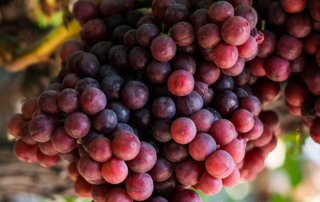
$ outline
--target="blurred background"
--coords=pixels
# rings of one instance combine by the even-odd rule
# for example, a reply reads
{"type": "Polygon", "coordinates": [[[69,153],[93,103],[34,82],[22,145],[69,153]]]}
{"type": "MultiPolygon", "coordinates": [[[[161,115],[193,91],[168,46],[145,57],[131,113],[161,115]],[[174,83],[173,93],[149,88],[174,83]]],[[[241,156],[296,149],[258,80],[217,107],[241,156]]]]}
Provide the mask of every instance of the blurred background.
{"type": "MultiPolygon", "coordinates": [[[[36,96],[42,91],[52,77],[56,75],[60,67],[60,62],[57,54],[59,45],[64,41],[70,38],[76,38],[80,30],[80,26],[72,19],[71,12],[75,0],[0,0],[0,120],[0,201],[25,201],[29,202],[38,201],[48,202],[53,201],[90,201],[90,199],[84,199],[76,197],[73,191],[73,183],[69,178],[63,162],[52,168],[44,168],[37,164],[28,164],[20,162],[14,157],[12,150],[13,145],[12,138],[7,134],[6,127],[7,121],[12,114],[20,111],[21,104],[25,99],[36,96]]],[[[241,181],[237,186],[230,188],[225,188],[218,194],[214,196],[207,196],[201,194],[204,202],[214,201],[225,202],[237,201],[242,202],[262,202],[266,201],[277,202],[288,202],[292,201],[303,202],[320,202],[320,146],[313,142],[304,131],[300,118],[291,116],[285,107],[284,100],[280,97],[278,101],[267,107],[275,110],[281,118],[282,132],[276,149],[267,158],[265,170],[253,181],[241,181]]]]}

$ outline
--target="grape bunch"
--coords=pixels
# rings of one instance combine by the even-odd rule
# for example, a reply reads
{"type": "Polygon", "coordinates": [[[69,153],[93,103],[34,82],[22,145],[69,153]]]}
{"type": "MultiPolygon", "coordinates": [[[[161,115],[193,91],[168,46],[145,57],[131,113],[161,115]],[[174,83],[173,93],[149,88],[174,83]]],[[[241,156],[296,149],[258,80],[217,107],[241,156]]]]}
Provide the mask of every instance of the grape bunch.
{"type": "Polygon", "coordinates": [[[287,81],[284,93],[287,107],[294,115],[301,115],[306,126],[310,128],[310,135],[316,143],[320,143],[320,62],[320,2],[316,0],[270,0],[266,1],[236,0],[221,1],[205,0],[161,0],[145,1],[123,0],[79,0],[74,5],[73,14],[83,28],[80,34],[81,41],[71,40],[65,42],[60,49],[61,71],[38,97],[27,100],[23,105],[20,114],[16,114],[8,121],[8,131],[17,138],[13,150],[19,160],[27,162],[37,162],[46,167],[54,166],[61,159],[69,161],[68,172],[74,183],[74,190],[80,197],[91,197],[94,201],[116,202],[138,201],[161,202],[169,201],[182,202],[199,202],[202,198],[193,190],[199,190],[208,195],[217,194],[223,186],[230,187],[236,185],[241,178],[250,180],[263,170],[265,160],[270,152],[277,146],[277,137],[281,132],[279,117],[275,111],[261,109],[279,97],[281,90],[281,82],[287,81]]]}

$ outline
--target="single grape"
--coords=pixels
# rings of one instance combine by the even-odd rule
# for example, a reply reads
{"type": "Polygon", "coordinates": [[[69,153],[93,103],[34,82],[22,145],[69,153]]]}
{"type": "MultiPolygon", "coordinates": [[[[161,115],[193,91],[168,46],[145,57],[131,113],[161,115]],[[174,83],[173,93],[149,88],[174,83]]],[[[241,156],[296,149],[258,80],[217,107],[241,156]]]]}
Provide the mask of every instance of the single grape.
{"type": "Polygon", "coordinates": [[[204,61],[204,59],[202,62],[201,60],[197,66],[197,70],[195,76],[195,78],[199,81],[203,82],[209,85],[210,85],[216,82],[218,79],[220,75],[220,69],[213,63],[208,61],[204,61]]]}
{"type": "Polygon", "coordinates": [[[223,69],[231,68],[231,67],[235,65],[238,59],[238,51],[236,47],[232,45],[228,44],[224,42],[220,42],[214,49],[213,54],[213,60],[216,65],[223,69]]]}
{"type": "Polygon", "coordinates": [[[164,144],[162,150],[163,154],[167,160],[173,163],[177,163],[182,161],[187,158],[189,154],[188,151],[187,145],[183,145],[179,144],[174,141],[171,141],[164,144]]]}
{"type": "Polygon", "coordinates": [[[180,97],[179,96],[175,97],[175,103],[177,111],[177,113],[184,116],[188,116],[200,110],[203,106],[203,102],[202,98],[199,93],[195,92],[197,91],[192,91],[189,95],[180,97]]]}
{"type": "Polygon", "coordinates": [[[34,118],[30,120],[29,125],[29,131],[32,138],[33,139],[38,142],[46,142],[50,140],[53,133],[57,127],[57,122],[52,116],[44,114],[40,114],[42,115],[37,115],[33,117],[34,118]]]}
{"type": "Polygon", "coordinates": [[[200,202],[202,201],[198,193],[192,190],[188,189],[184,189],[184,190],[179,191],[174,194],[174,200],[172,201],[179,202],[191,202],[189,201],[196,202],[200,202]]]}
{"type": "Polygon", "coordinates": [[[171,36],[172,38],[178,46],[187,46],[191,44],[192,44],[195,39],[195,33],[194,29],[191,24],[190,24],[187,22],[179,22],[175,24],[174,25],[171,30],[171,36]]]}
{"type": "Polygon", "coordinates": [[[209,134],[205,133],[198,133],[194,139],[189,143],[189,152],[192,158],[196,160],[197,161],[202,161],[206,160],[209,155],[216,150],[217,146],[215,140],[209,134]]]}
{"type": "Polygon", "coordinates": [[[231,120],[235,127],[238,132],[243,133],[249,132],[253,127],[254,125],[254,118],[252,114],[247,110],[243,109],[240,109],[236,111],[232,114],[231,120]]]}
{"type": "Polygon", "coordinates": [[[209,133],[219,145],[224,145],[228,144],[238,136],[237,132],[233,124],[233,123],[226,119],[222,119],[215,121],[210,129],[209,133]]]}
{"type": "Polygon", "coordinates": [[[23,126],[26,122],[26,120],[22,114],[14,114],[9,120],[7,124],[7,129],[9,133],[15,137],[20,137],[19,134],[23,126]]]}
{"type": "Polygon", "coordinates": [[[146,73],[148,78],[152,83],[157,84],[162,84],[166,83],[171,71],[171,67],[169,63],[165,62],[159,62],[155,60],[154,60],[150,62],[149,63],[146,68],[146,73]]]}
{"type": "Polygon", "coordinates": [[[111,42],[109,41],[101,41],[97,43],[90,49],[90,52],[94,54],[99,60],[101,64],[104,64],[108,62],[108,55],[109,51],[112,47],[113,46],[111,42]]]}
{"type": "Polygon", "coordinates": [[[202,170],[202,166],[196,161],[192,159],[188,159],[176,165],[175,169],[175,173],[178,181],[182,184],[188,186],[196,185],[198,182],[200,178],[202,170]]]}
{"type": "Polygon", "coordinates": [[[91,193],[92,185],[86,181],[83,177],[79,176],[78,176],[74,184],[74,189],[76,194],[81,197],[90,197],[91,195],[91,193]]]}
{"type": "Polygon", "coordinates": [[[127,162],[128,167],[133,171],[138,173],[142,173],[150,171],[154,166],[156,164],[157,158],[157,154],[155,149],[151,144],[142,141],[141,144],[139,154],[133,159],[127,162]]]}
{"type": "Polygon", "coordinates": [[[128,168],[126,164],[123,160],[121,160],[116,157],[112,157],[112,158],[103,163],[101,172],[103,177],[108,183],[113,184],[118,184],[122,182],[127,178],[128,174],[128,168]]]}
{"type": "Polygon", "coordinates": [[[64,123],[65,130],[67,133],[69,135],[74,138],[79,138],[83,137],[87,135],[90,129],[91,125],[90,119],[84,113],[80,112],[73,112],[75,113],[71,113],[66,119],[64,123]]]}
{"type": "Polygon", "coordinates": [[[169,76],[167,84],[168,90],[173,94],[179,96],[185,96],[191,93],[193,89],[194,85],[194,80],[192,75],[188,72],[184,70],[176,70],[169,76]]]}
{"type": "Polygon", "coordinates": [[[107,202],[133,202],[133,201],[125,189],[118,187],[112,189],[107,193],[104,201],[107,202]]]}
{"type": "Polygon", "coordinates": [[[148,173],[131,173],[128,177],[126,181],[126,189],[129,196],[134,200],[140,201],[148,199],[152,194],[154,188],[153,181],[151,177],[148,173]]]}
{"type": "Polygon", "coordinates": [[[174,70],[178,70],[180,69],[188,71],[190,74],[194,75],[196,71],[196,63],[194,59],[190,55],[184,54],[179,54],[175,56],[171,62],[172,68],[174,70]]]}
{"type": "Polygon", "coordinates": [[[222,179],[228,177],[232,172],[235,166],[235,165],[231,156],[226,152],[222,150],[218,150],[214,152],[208,157],[208,158],[205,163],[206,170],[211,176],[222,179]]]}
{"type": "Polygon", "coordinates": [[[244,18],[240,16],[233,16],[235,17],[231,17],[222,24],[221,31],[221,35],[224,41],[231,45],[238,46],[243,44],[247,41],[250,36],[250,25],[248,21],[244,18]]]}
{"type": "Polygon", "coordinates": [[[184,117],[181,117],[177,119],[171,124],[171,135],[174,141],[175,141],[180,144],[187,144],[193,140],[196,135],[197,130],[196,127],[196,126],[192,120],[188,118],[184,117]]]}
{"type": "Polygon", "coordinates": [[[158,35],[160,36],[155,37],[152,41],[150,48],[152,56],[157,60],[161,62],[166,62],[170,60],[175,56],[177,48],[175,43],[173,39],[169,36],[165,35],[158,35]]]}
{"type": "Polygon", "coordinates": [[[152,132],[153,138],[160,142],[166,142],[170,141],[172,137],[171,136],[170,130],[171,126],[171,121],[169,120],[158,120],[154,122],[152,126],[152,132]]]}
{"type": "Polygon", "coordinates": [[[93,118],[93,122],[92,122],[95,129],[101,132],[106,133],[110,133],[116,127],[117,123],[117,117],[116,113],[111,110],[107,109],[103,109],[103,110],[97,113],[93,118]]]}
{"type": "Polygon", "coordinates": [[[149,61],[151,57],[151,56],[148,49],[147,49],[143,47],[137,46],[132,49],[131,50],[129,54],[129,63],[133,69],[138,70],[145,69],[147,64],[149,61]]]}
{"type": "Polygon", "coordinates": [[[209,15],[210,21],[217,24],[221,24],[228,19],[234,16],[234,10],[233,6],[229,3],[225,1],[220,1],[213,3],[210,7],[208,11],[209,15]]]}
{"type": "Polygon", "coordinates": [[[202,26],[201,26],[197,32],[197,38],[199,45],[203,48],[207,49],[215,47],[221,40],[220,32],[220,28],[215,24],[214,23],[210,23],[202,26]]]}
{"type": "Polygon", "coordinates": [[[50,167],[56,165],[60,159],[58,155],[50,156],[43,153],[39,150],[38,149],[36,156],[37,159],[39,164],[44,167],[50,167]]]}
{"type": "Polygon", "coordinates": [[[224,186],[229,187],[235,186],[240,180],[240,173],[238,168],[236,167],[235,167],[232,173],[227,177],[223,179],[222,180],[224,186]]]}
{"type": "Polygon", "coordinates": [[[21,161],[26,162],[36,162],[37,160],[37,155],[38,149],[37,145],[30,145],[25,143],[21,140],[17,140],[14,145],[14,148],[13,148],[15,156],[21,161]]]}
{"type": "Polygon", "coordinates": [[[196,186],[204,193],[208,195],[212,195],[218,193],[222,188],[222,180],[211,176],[206,170],[202,175],[197,185],[196,186]]]}
{"type": "Polygon", "coordinates": [[[120,159],[126,161],[134,159],[138,154],[140,149],[140,142],[137,136],[131,133],[124,131],[123,132],[119,132],[114,138],[112,141],[112,150],[114,155],[120,159]]]}
{"type": "Polygon", "coordinates": [[[67,114],[69,114],[76,111],[80,108],[80,96],[79,92],[73,89],[67,88],[58,93],[57,102],[59,109],[67,114]]]}
{"type": "Polygon", "coordinates": [[[189,16],[189,12],[187,8],[183,5],[178,3],[176,3],[167,7],[165,11],[164,20],[167,24],[172,25],[173,25],[179,22],[187,20],[188,16],[189,16]]]}
{"type": "Polygon", "coordinates": [[[149,91],[147,87],[143,82],[139,81],[128,81],[123,88],[122,93],[122,100],[126,106],[127,107],[130,109],[139,109],[143,107],[147,102],[149,97],[149,91]]]}
{"type": "Polygon", "coordinates": [[[52,90],[49,90],[42,92],[38,100],[39,109],[43,112],[45,113],[52,114],[57,114],[60,112],[58,104],[58,98],[59,92],[57,91],[52,90]]]}

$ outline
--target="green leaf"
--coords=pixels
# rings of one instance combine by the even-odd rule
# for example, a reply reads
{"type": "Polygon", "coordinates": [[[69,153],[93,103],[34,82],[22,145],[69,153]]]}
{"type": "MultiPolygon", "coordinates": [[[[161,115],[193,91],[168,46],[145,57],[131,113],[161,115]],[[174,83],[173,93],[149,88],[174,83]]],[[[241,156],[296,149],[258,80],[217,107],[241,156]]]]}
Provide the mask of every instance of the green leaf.
{"type": "Polygon", "coordinates": [[[288,134],[284,139],[287,149],[284,163],[283,168],[287,173],[289,177],[292,186],[294,187],[296,186],[302,181],[303,177],[303,160],[301,155],[302,147],[305,141],[305,136],[302,135],[298,132],[295,132],[288,134]]]}
{"type": "Polygon", "coordinates": [[[292,199],[288,197],[286,197],[280,194],[276,193],[277,194],[273,194],[271,198],[271,202],[292,202],[292,199]]]}

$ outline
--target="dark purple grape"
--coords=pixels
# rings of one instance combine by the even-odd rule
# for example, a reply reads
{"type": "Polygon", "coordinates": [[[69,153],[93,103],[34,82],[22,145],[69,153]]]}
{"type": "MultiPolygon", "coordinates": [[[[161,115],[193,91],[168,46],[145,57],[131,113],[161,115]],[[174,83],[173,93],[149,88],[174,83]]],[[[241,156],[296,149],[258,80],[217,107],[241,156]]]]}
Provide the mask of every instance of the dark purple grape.
{"type": "Polygon", "coordinates": [[[151,114],[149,109],[147,108],[142,108],[134,111],[132,111],[131,116],[132,122],[137,126],[141,128],[145,128],[149,126],[151,122],[151,114]]]}
{"type": "Polygon", "coordinates": [[[190,158],[182,162],[181,162],[175,166],[175,172],[177,180],[182,184],[188,186],[196,185],[198,182],[201,176],[202,170],[202,166],[196,161],[190,158]]]}
{"type": "Polygon", "coordinates": [[[138,70],[145,69],[147,64],[149,61],[151,57],[151,56],[148,49],[143,47],[137,46],[132,49],[131,50],[129,54],[129,63],[134,70],[138,70]]]}
{"type": "Polygon", "coordinates": [[[123,44],[128,47],[131,48],[136,47],[134,46],[138,45],[138,43],[136,37],[136,31],[135,29],[131,29],[129,30],[124,34],[123,39],[123,44]]]}
{"type": "Polygon", "coordinates": [[[76,52],[80,52],[84,50],[83,44],[82,43],[75,40],[68,40],[62,44],[60,48],[59,55],[62,60],[62,61],[67,62],[69,56],[76,52]]]}
{"type": "Polygon", "coordinates": [[[202,60],[199,64],[198,63],[196,75],[196,79],[209,85],[210,85],[216,82],[218,79],[220,75],[220,70],[214,63],[207,61],[202,60]]]}
{"type": "Polygon", "coordinates": [[[195,92],[197,91],[193,91],[189,94],[190,95],[178,97],[180,96],[175,97],[175,102],[178,115],[179,114],[184,116],[188,116],[200,110],[203,106],[203,102],[202,98],[199,93],[195,92]]]}
{"type": "Polygon", "coordinates": [[[117,45],[118,44],[123,44],[123,37],[127,31],[131,30],[132,28],[130,26],[126,25],[122,25],[117,27],[112,31],[110,38],[110,39],[112,42],[112,43],[117,45]]]}
{"type": "Polygon", "coordinates": [[[159,29],[153,24],[143,24],[137,29],[136,34],[136,39],[139,44],[140,45],[144,47],[149,47],[154,38],[159,35],[159,29]]]}
{"type": "Polygon", "coordinates": [[[152,115],[159,119],[170,119],[175,115],[176,111],[176,107],[174,101],[169,97],[159,97],[155,99],[152,104],[152,115]]]}
{"type": "Polygon", "coordinates": [[[107,35],[107,28],[103,21],[99,19],[93,19],[88,21],[84,24],[84,25],[80,33],[81,38],[82,40],[90,45],[92,45],[100,41],[102,41],[106,39],[107,35]]]}
{"type": "Polygon", "coordinates": [[[38,100],[39,109],[43,112],[45,113],[52,114],[58,114],[60,110],[59,109],[58,102],[58,98],[59,92],[57,91],[52,90],[48,90],[43,92],[42,92],[38,100]]]}
{"type": "Polygon", "coordinates": [[[90,0],[82,0],[76,2],[73,7],[73,11],[72,12],[74,17],[82,24],[83,24],[89,20],[93,19],[98,17],[98,13],[99,14],[97,5],[94,1],[90,0]]]}
{"type": "Polygon", "coordinates": [[[109,41],[101,41],[97,43],[90,49],[90,52],[94,54],[99,60],[101,64],[104,64],[108,62],[108,55],[109,51],[112,47],[113,46],[111,42],[109,41]]]}
{"type": "Polygon", "coordinates": [[[85,53],[81,53],[77,56],[75,64],[75,71],[79,76],[84,77],[94,77],[98,72],[100,67],[100,63],[97,57],[93,54],[84,52],[85,53]]]}
{"type": "Polygon", "coordinates": [[[143,107],[147,102],[149,97],[149,91],[146,85],[143,83],[139,81],[128,81],[123,88],[122,93],[122,100],[126,106],[130,109],[139,109],[143,107]]]}
{"type": "Polygon", "coordinates": [[[156,162],[153,168],[151,169],[149,173],[154,181],[155,182],[162,182],[167,180],[171,177],[173,172],[173,168],[170,162],[163,158],[164,157],[159,157],[156,162]]]}
{"type": "Polygon", "coordinates": [[[86,89],[91,88],[98,88],[99,90],[100,86],[100,85],[98,81],[92,78],[88,77],[81,79],[77,82],[75,86],[75,90],[79,92],[80,93],[84,92],[86,89]]]}
{"type": "Polygon", "coordinates": [[[159,62],[155,60],[152,60],[147,66],[146,73],[148,78],[152,83],[157,84],[164,84],[166,83],[171,71],[171,67],[169,63],[165,62],[159,62]]]}
{"type": "Polygon", "coordinates": [[[114,14],[116,15],[112,15],[106,18],[105,21],[106,24],[108,29],[111,30],[112,30],[118,26],[125,24],[126,24],[126,21],[125,17],[121,14],[114,14]]]}
{"type": "Polygon", "coordinates": [[[99,71],[96,76],[96,77],[98,81],[102,81],[103,78],[107,76],[116,75],[114,74],[119,74],[119,70],[114,67],[113,67],[109,65],[103,65],[99,70],[99,71]]]}
{"type": "Polygon", "coordinates": [[[61,84],[60,90],[67,88],[75,88],[76,83],[81,79],[76,75],[78,74],[73,73],[69,73],[71,74],[67,74],[64,78],[61,84]]]}
{"type": "Polygon", "coordinates": [[[214,89],[215,91],[232,90],[234,89],[234,81],[232,77],[227,75],[221,74],[219,78],[214,84],[214,89]]]}
{"type": "Polygon", "coordinates": [[[116,127],[117,123],[117,118],[116,113],[111,110],[107,109],[105,109],[97,113],[93,118],[93,125],[95,129],[101,132],[105,133],[109,133],[116,127]]]}
{"type": "Polygon", "coordinates": [[[216,94],[214,98],[214,106],[223,116],[227,116],[229,115],[238,108],[238,98],[236,94],[229,90],[225,90],[216,94]]]}
{"type": "Polygon", "coordinates": [[[119,69],[128,69],[129,59],[129,50],[126,46],[120,45],[115,45],[117,46],[113,46],[109,51],[108,56],[108,60],[112,66],[113,66],[119,69]]]}
{"type": "Polygon", "coordinates": [[[113,75],[109,75],[103,78],[103,79],[101,82],[101,89],[104,93],[106,96],[108,101],[111,101],[116,100],[120,98],[121,90],[125,82],[123,78],[115,74],[113,75]]]}
{"type": "Polygon", "coordinates": [[[194,59],[190,56],[186,54],[179,54],[175,56],[171,62],[172,68],[173,70],[177,70],[181,69],[187,71],[191,74],[194,75],[196,71],[196,63],[194,59]]]}
{"type": "Polygon", "coordinates": [[[195,11],[190,15],[189,19],[190,21],[190,22],[193,26],[196,32],[198,31],[200,27],[208,23],[209,21],[208,10],[206,9],[199,9],[195,11]]]}
{"type": "Polygon", "coordinates": [[[169,120],[158,120],[154,122],[152,126],[152,134],[155,139],[160,142],[167,142],[171,140],[172,139],[170,129],[171,131],[171,121],[169,120]]]}
{"type": "Polygon", "coordinates": [[[157,60],[161,62],[166,62],[170,60],[175,56],[177,48],[175,43],[173,39],[169,36],[165,35],[160,35],[156,37],[155,37],[151,44],[150,48],[152,56],[157,60]]]}
{"type": "Polygon", "coordinates": [[[110,103],[109,103],[107,107],[111,110],[115,112],[117,116],[117,119],[118,123],[127,123],[129,121],[130,117],[130,110],[120,102],[112,102],[110,103]]]}
{"type": "Polygon", "coordinates": [[[169,161],[173,163],[177,163],[182,161],[186,159],[189,156],[188,149],[187,145],[183,145],[179,144],[174,141],[169,141],[171,142],[165,142],[167,143],[163,144],[162,152],[166,159],[169,161]]]}
{"type": "Polygon", "coordinates": [[[59,93],[57,100],[58,105],[61,111],[62,111],[67,114],[69,114],[76,111],[80,108],[80,96],[79,92],[75,90],[70,88],[66,88],[59,93]]]}
{"type": "Polygon", "coordinates": [[[170,25],[173,25],[179,22],[187,20],[188,16],[189,16],[189,12],[187,8],[183,5],[178,3],[177,4],[173,4],[166,8],[164,18],[165,22],[170,25]]]}

